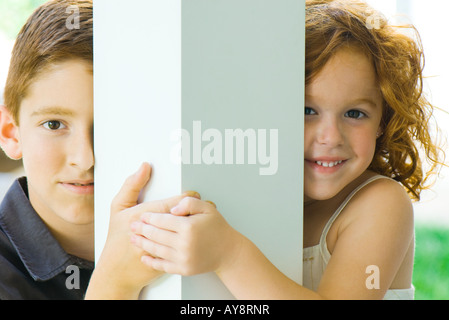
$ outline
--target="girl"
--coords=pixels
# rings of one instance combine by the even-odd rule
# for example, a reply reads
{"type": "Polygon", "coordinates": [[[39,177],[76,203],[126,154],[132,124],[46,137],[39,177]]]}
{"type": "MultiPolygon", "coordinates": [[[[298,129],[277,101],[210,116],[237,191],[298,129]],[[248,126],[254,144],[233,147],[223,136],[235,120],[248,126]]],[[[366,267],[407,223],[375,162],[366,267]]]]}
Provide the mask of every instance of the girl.
{"type": "Polygon", "coordinates": [[[187,275],[215,271],[237,299],[413,299],[412,273],[414,248],[414,234],[412,200],[418,200],[429,174],[433,172],[438,163],[439,150],[431,140],[428,121],[432,113],[432,107],[422,94],[423,55],[419,42],[400,33],[364,2],[347,0],[307,0],[306,5],[306,31],[304,213],[304,286],[299,285],[286,277],[269,262],[253,243],[229,226],[213,204],[192,198],[185,198],[167,214],[143,214],[140,221],[132,225],[134,243],[150,253],[141,260],[156,270],[187,275]],[[418,151],[419,146],[430,165],[430,170],[424,174],[418,151]],[[371,23],[374,15],[376,19],[375,24],[371,23]]]}

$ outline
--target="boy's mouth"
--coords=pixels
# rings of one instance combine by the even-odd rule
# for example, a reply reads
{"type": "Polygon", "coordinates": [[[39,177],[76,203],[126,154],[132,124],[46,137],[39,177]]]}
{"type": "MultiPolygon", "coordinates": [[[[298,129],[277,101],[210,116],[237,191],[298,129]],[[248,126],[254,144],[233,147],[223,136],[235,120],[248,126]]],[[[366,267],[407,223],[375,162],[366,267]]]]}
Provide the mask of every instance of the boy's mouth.
{"type": "Polygon", "coordinates": [[[65,181],[61,182],[61,185],[67,190],[73,193],[81,195],[89,195],[94,193],[94,181],[92,180],[87,180],[83,181],[79,180],[76,180],[72,181],[65,181]]]}
{"type": "Polygon", "coordinates": [[[92,183],[84,183],[86,184],[78,183],[68,183],[75,186],[87,186],[94,185],[93,181],[92,183]]]}

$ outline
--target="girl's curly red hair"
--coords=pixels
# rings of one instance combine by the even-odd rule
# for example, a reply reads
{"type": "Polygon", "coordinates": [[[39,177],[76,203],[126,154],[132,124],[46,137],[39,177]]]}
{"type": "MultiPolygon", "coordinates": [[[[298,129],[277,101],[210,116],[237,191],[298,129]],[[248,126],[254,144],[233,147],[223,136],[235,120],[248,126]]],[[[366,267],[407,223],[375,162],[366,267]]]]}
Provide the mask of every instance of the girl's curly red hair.
{"type": "Polygon", "coordinates": [[[386,19],[363,1],[355,0],[306,0],[306,86],[312,81],[338,49],[347,45],[359,47],[372,59],[377,75],[378,83],[383,96],[383,113],[381,125],[383,134],[377,141],[376,151],[369,169],[383,175],[390,177],[399,182],[405,187],[412,199],[418,200],[428,178],[440,163],[441,149],[432,141],[429,122],[432,116],[434,107],[423,95],[423,77],[424,57],[420,38],[416,29],[412,25],[401,27],[412,31],[416,35],[415,39],[400,32],[400,28],[390,25],[386,19]],[[422,150],[430,166],[429,170],[424,171],[418,150],[422,150]]]}

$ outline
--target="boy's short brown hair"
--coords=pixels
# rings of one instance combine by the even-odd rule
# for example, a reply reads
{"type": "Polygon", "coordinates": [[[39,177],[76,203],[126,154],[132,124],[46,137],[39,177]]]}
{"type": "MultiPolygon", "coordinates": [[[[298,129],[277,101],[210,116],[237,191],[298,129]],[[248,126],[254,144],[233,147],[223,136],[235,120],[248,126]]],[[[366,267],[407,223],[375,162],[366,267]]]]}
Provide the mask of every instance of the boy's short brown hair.
{"type": "Polygon", "coordinates": [[[37,8],[22,28],[17,37],[12,53],[8,76],[5,87],[4,100],[7,108],[18,126],[19,108],[22,100],[26,95],[31,82],[51,65],[70,59],[81,59],[93,64],[93,5],[92,0],[52,0],[37,8]]]}

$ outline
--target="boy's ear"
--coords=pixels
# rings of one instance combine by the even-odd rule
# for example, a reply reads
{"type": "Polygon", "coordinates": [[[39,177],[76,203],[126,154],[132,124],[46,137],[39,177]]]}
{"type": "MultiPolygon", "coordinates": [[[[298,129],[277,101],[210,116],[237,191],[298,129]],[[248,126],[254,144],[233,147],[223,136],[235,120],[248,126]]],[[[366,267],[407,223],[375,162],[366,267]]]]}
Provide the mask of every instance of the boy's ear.
{"type": "Polygon", "coordinates": [[[15,122],[11,114],[8,109],[4,105],[0,105],[0,144],[5,153],[12,159],[17,160],[22,159],[22,153],[21,146],[19,138],[19,132],[18,127],[15,122]]]}

